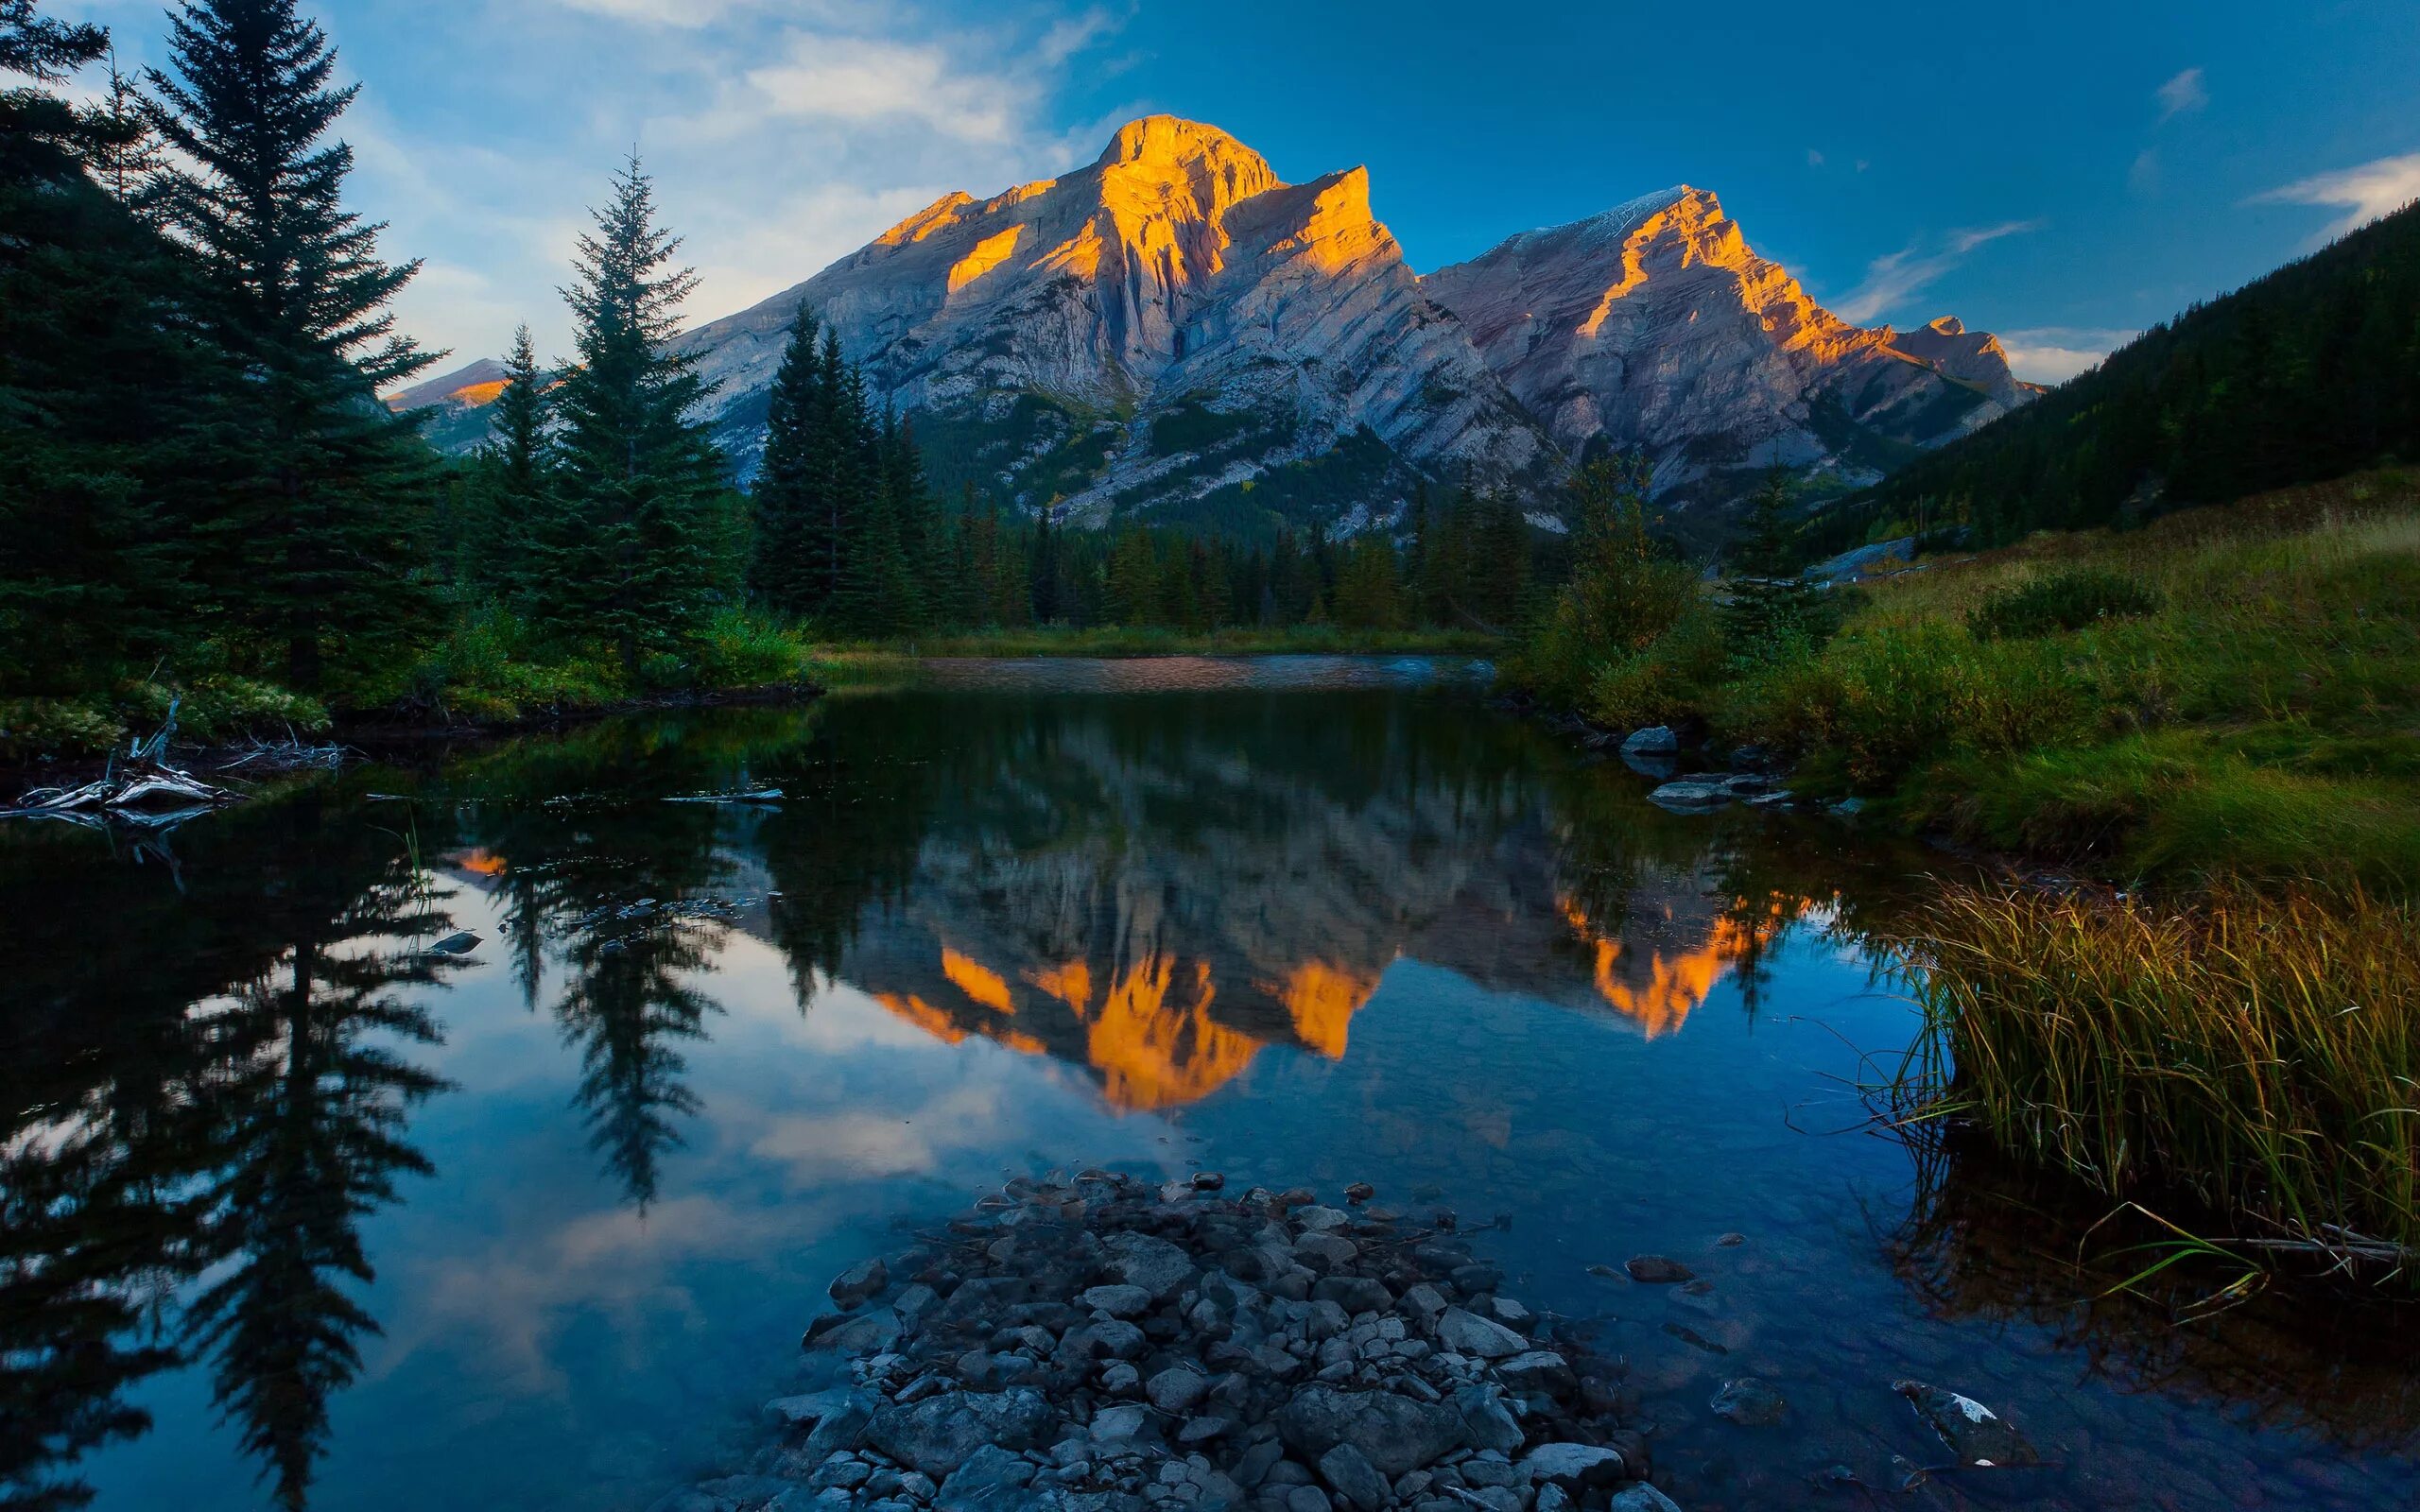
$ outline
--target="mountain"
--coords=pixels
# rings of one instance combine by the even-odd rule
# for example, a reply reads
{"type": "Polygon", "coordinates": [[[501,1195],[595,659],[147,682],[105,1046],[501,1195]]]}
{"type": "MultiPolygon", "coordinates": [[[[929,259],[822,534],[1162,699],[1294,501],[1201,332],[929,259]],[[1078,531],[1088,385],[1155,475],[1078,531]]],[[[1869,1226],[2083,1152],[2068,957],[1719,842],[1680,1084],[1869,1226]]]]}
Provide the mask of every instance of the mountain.
{"type": "Polygon", "coordinates": [[[1391,507],[1422,472],[1542,488],[1558,468],[1547,443],[1449,318],[1426,298],[1393,237],[1371,214],[1367,173],[1359,168],[1288,186],[1258,154],[1217,129],[1158,115],[1125,125],[1090,167],[981,199],[951,193],[805,283],[687,337],[705,375],[720,384],[717,422],[724,446],[747,467],[760,445],[764,397],[793,316],[804,304],[834,327],[877,395],[911,414],[938,482],[974,481],[1031,507],[1062,498],[1073,522],[1098,524],[1123,511],[1222,523],[1260,513],[1252,487],[1299,465],[1293,484],[1316,515],[1391,507]]]}
{"type": "Polygon", "coordinates": [[[397,411],[426,408],[434,411],[424,424],[423,435],[439,450],[456,454],[466,453],[488,440],[491,417],[485,412],[506,387],[506,370],[502,364],[491,358],[479,358],[464,367],[386,396],[389,406],[397,411]]]}
{"type": "MultiPolygon", "coordinates": [[[[1167,115],[1127,123],[1090,166],[984,198],[950,193],[804,283],[681,338],[717,389],[708,417],[744,479],[761,453],[768,387],[801,306],[836,330],[875,398],[911,418],[935,484],[949,495],[967,483],[1030,510],[1056,502],[1070,524],[1098,525],[1127,516],[1250,532],[1284,521],[1347,532],[1392,517],[1418,480],[1510,487],[1545,509],[1568,465],[1599,447],[1646,449],[1662,495],[1706,534],[1720,528],[1704,506],[1735,499],[1775,462],[1847,486],[1863,483],[2029,401],[2035,390],[2014,380],[1997,342],[1946,318],[1907,334],[1852,326],[1816,305],[1784,269],[1752,252],[1713,195],[1683,186],[1585,220],[1513,237],[1479,257],[1420,278],[1373,210],[1363,168],[1288,185],[1260,155],[1220,129],[1167,115]]],[[[422,387],[456,405],[470,369],[422,387]]]]}
{"type": "Polygon", "coordinates": [[[1654,463],[1658,493],[1673,506],[1735,496],[1773,465],[1848,484],[1865,483],[2029,402],[2036,390],[2014,380],[1998,342],[1946,318],[1907,334],[1853,326],[1814,302],[1785,268],[1755,254],[1712,193],[1683,186],[1625,203],[1589,219],[1516,235],[1477,258],[1429,274],[1424,291],[1458,317],[1492,369],[1566,456],[1596,447],[1644,447],[1654,463]]]}
{"type": "Polygon", "coordinates": [[[2039,529],[2099,526],[2186,506],[2216,503],[2420,455],[2420,204],[2410,206],[2354,232],[2327,248],[2151,330],[2013,419],[1931,455],[1825,513],[1810,535],[1824,549],[1863,541],[1877,526],[1896,535],[1933,523],[1964,523],[1981,543],[1997,543],[2039,529]]]}

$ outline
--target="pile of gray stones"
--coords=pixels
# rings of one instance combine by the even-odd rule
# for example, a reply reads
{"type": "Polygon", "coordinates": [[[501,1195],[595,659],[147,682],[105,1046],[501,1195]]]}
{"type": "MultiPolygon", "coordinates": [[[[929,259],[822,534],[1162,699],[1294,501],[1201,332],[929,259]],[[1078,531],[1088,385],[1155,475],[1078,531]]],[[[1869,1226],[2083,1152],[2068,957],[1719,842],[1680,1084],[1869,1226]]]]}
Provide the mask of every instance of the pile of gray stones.
{"type": "Polygon", "coordinates": [[[1017,1179],[900,1253],[857,1263],[831,1284],[839,1311],[817,1317],[803,1342],[838,1383],[768,1404],[782,1437],[757,1453],[753,1469],[672,1492],[654,1512],[995,1512],[1042,1507],[1057,1512],[1679,1512],[1654,1486],[1646,1437],[1622,1425],[1616,1364],[1593,1359],[1569,1325],[1522,1305],[1442,1212],[1415,1224],[1374,1204],[1362,1185],[1330,1207],[1306,1189],[1226,1195],[1215,1173],[1166,1183],[1094,1169],[1068,1179],[1017,1179]]]}

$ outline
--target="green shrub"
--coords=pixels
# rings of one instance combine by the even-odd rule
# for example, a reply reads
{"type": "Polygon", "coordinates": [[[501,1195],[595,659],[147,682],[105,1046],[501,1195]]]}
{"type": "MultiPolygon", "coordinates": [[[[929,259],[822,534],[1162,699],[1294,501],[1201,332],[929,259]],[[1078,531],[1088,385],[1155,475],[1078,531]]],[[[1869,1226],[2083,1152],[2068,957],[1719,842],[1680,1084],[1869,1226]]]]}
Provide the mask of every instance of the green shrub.
{"type": "Polygon", "coordinates": [[[124,723],[95,699],[21,698],[0,701],[0,757],[14,763],[48,757],[96,755],[115,745],[126,730],[124,723]]]}
{"type": "Polygon", "coordinates": [[[1645,651],[1704,602],[1697,572],[1684,563],[1639,559],[1578,573],[1559,591],[1535,631],[1506,666],[1512,679],[1564,709],[1580,707],[1590,698],[1602,667],[1645,651]]]}
{"type": "Polygon", "coordinates": [[[726,609],[714,616],[694,654],[693,664],[699,685],[707,688],[744,688],[796,680],[804,675],[809,653],[803,638],[771,619],[738,609],[726,609]]]}
{"type": "Polygon", "coordinates": [[[2098,568],[2066,569],[1993,592],[1968,614],[1968,627],[1979,640],[2028,638],[2081,629],[2105,620],[2135,617],[2158,612],[2164,599],[2155,589],[2116,572],[2098,568]]]}
{"type": "Polygon", "coordinates": [[[1679,721],[1699,710],[1726,669],[1725,643],[1721,622],[1709,607],[1698,604],[1645,647],[1609,658],[1596,665],[1582,707],[1588,717],[1611,729],[1624,730],[1679,721]]]}

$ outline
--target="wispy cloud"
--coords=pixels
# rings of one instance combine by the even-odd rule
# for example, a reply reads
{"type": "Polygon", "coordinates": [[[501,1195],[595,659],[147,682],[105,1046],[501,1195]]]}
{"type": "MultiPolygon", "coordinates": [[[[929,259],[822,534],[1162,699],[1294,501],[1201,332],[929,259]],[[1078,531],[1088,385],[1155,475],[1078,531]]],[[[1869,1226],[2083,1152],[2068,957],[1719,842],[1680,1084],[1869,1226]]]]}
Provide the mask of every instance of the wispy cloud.
{"type": "Polygon", "coordinates": [[[2344,234],[2420,198],[2420,152],[2381,158],[2358,166],[2318,174],[2279,187],[2254,198],[2253,203],[2277,202],[2344,208],[2348,213],[2317,233],[2313,242],[2324,242],[2344,234]]]}
{"type": "Polygon", "coordinates": [[[2016,376],[2031,383],[2055,384],[2063,382],[2094,366],[2139,333],[2129,329],[2048,327],[2001,332],[1997,335],[2016,376]]]}
{"type": "Polygon", "coordinates": [[[568,350],[569,323],[559,298],[576,235],[605,191],[606,175],[635,144],[656,181],[665,217],[704,279],[685,314],[701,324],[787,288],[952,187],[983,193],[1076,165],[1098,150],[1103,131],[1070,148],[1076,71],[1092,68],[1130,12],[1115,0],[1092,6],[990,1],[949,26],[880,0],[531,0],[510,8],[433,8],[401,38],[382,13],[336,25],[337,41],[370,88],[341,127],[361,161],[352,191],[369,216],[392,222],[383,245],[429,261],[397,306],[406,328],[458,364],[496,351],[516,319],[527,318],[547,356],[568,350]],[[438,57],[447,70],[433,85],[418,72],[438,57]]]}
{"type": "Polygon", "coordinates": [[[1858,324],[1869,323],[1896,309],[1962,264],[1978,249],[2002,238],[2037,230],[2043,223],[2038,220],[2014,220],[1987,227],[1956,230],[1938,239],[1918,242],[1869,263],[1864,280],[1831,304],[1836,314],[1858,324]]]}
{"type": "Polygon", "coordinates": [[[1825,162],[1824,154],[1817,149],[1810,147],[1806,151],[1806,160],[1808,167],[1822,167],[1825,162]]]}
{"type": "Polygon", "coordinates": [[[2138,195],[2151,195],[2156,192],[2161,181],[2162,166],[2159,149],[2154,146],[2146,146],[2138,152],[2130,166],[2127,179],[2129,189],[2138,195]]]}
{"type": "Polygon", "coordinates": [[[2179,114],[2200,110],[2207,105],[2209,99],[2202,67],[2191,67],[2179,72],[2158,87],[2154,94],[2160,107],[2160,121],[2165,122],[2179,114]]]}

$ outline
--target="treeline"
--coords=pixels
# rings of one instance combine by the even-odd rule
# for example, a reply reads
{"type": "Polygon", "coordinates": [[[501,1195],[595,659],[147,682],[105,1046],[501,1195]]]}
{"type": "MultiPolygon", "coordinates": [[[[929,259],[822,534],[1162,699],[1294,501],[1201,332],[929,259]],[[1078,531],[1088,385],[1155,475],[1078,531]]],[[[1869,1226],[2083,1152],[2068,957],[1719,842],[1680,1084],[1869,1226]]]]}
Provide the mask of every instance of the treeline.
{"type": "MultiPolygon", "coordinates": [[[[1128,523],[1103,530],[1073,527],[1053,508],[1010,514],[968,486],[951,507],[933,498],[910,424],[873,406],[861,370],[843,357],[836,335],[802,309],[769,398],[768,442],[751,497],[753,525],[746,581],[752,600],[769,611],[839,640],[890,639],[934,631],[1110,627],[1189,631],[1330,625],[1355,631],[1509,625],[1521,616],[1536,565],[1536,536],[1509,494],[1453,490],[1432,506],[1423,490],[1400,523],[1402,545],[1385,531],[1339,541],[1322,533],[1280,532],[1273,541],[1255,544],[1128,523]]],[[[506,445],[483,465],[494,472],[514,453],[518,411],[500,418],[506,445]]],[[[508,393],[543,387],[518,357],[508,393]]]]}
{"type": "Polygon", "coordinates": [[[2420,206],[2407,207],[2235,292],[2156,327],[2038,402],[1907,468],[1819,518],[1809,528],[1810,546],[1827,551],[1893,534],[1964,525],[1979,544],[2001,544],[2037,529],[2093,527],[2187,506],[2218,503],[2420,455],[2420,206]]]}
{"type": "Polygon", "coordinates": [[[804,670],[808,636],[850,640],[1028,627],[1507,627],[1526,617],[1536,580],[1557,575],[1556,548],[1506,495],[1452,490],[1348,544],[1307,533],[1251,546],[1133,524],[1077,529],[1057,511],[933,496],[909,424],[876,403],[833,335],[804,311],[772,393],[764,468],[747,494],[696,417],[709,389],[672,338],[695,284],[635,158],[616,173],[571,268],[572,352],[543,362],[525,328],[514,341],[489,445],[474,458],[447,461],[380,398],[434,360],[397,329],[391,303],[420,265],[381,259],[380,232],[343,203],[353,157],[335,130],[359,86],[338,85],[328,38],[288,0],[185,0],[170,12],[165,68],[111,77],[95,105],[71,104],[63,87],[111,56],[104,28],[44,18],[30,0],[0,0],[0,70],[24,81],[0,95],[0,756],[100,744],[182,696],[189,734],[264,714],[308,722],[330,706],[481,715],[668,689],[782,680],[804,670]]]}

